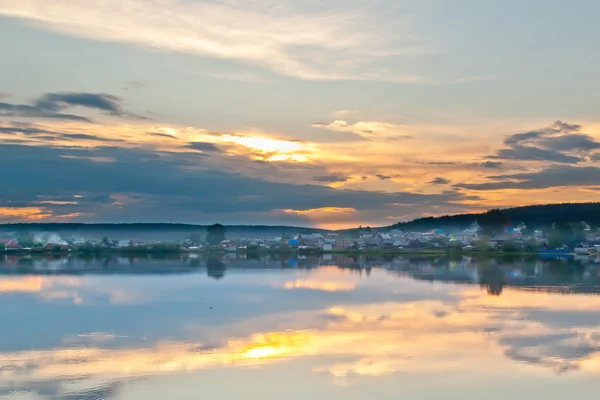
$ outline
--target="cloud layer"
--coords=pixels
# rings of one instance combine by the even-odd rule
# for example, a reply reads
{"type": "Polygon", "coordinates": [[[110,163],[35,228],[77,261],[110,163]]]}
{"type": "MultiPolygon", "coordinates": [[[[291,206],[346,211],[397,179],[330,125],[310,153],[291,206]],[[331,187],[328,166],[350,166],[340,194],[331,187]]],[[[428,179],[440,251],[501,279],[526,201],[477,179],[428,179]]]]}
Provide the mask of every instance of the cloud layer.
{"type": "Polygon", "coordinates": [[[45,0],[31,0],[24,2],[0,1],[0,14],[32,21],[45,28],[97,40],[123,42],[164,50],[235,60],[266,67],[277,73],[298,78],[319,80],[358,79],[401,81],[418,81],[421,77],[400,73],[384,64],[386,59],[423,52],[421,44],[416,42],[408,27],[410,15],[388,19],[372,12],[367,5],[357,1],[344,2],[344,12],[339,8],[340,2],[316,8],[309,2],[299,3],[288,1],[246,1],[243,7],[225,0],[213,1],[200,0],[196,1],[166,0],[151,2],[140,0],[108,0],[97,6],[74,0],[63,0],[49,5],[45,0]]]}

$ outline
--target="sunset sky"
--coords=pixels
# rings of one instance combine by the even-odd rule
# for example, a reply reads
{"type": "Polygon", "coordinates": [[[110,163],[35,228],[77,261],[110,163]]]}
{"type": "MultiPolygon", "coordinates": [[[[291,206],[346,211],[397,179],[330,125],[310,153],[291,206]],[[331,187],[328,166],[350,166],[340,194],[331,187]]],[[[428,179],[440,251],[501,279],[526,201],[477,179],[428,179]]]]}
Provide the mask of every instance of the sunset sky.
{"type": "Polygon", "coordinates": [[[600,29],[600,2],[593,0],[489,0],[328,0],[105,0],[98,2],[75,0],[0,0],[0,222],[163,222],[247,224],[287,224],[336,228],[364,225],[387,225],[421,216],[480,211],[491,208],[553,202],[596,201],[600,193],[600,80],[598,76],[600,29]]]}

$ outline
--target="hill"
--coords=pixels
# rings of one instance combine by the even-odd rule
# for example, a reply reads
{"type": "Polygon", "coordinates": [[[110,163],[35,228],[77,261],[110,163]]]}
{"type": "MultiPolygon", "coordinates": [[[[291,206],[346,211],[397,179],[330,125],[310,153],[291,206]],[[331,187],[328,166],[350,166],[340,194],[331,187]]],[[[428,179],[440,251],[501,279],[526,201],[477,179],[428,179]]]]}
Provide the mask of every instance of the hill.
{"type": "MultiPolygon", "coordinates": [[[[560,223],[564,222],[568,223],[584,221],[594,227],[600,226],[600,203],[565,203],[561,204],[556,204],[536,205],[505,209],[501,210],[508,218],[511,224],[515,225],[522,222],[531,228],[540,229],[549,227],[554,223],[560,223]]],[[[420,218],[409,222],[401,222],[385,228],[390,229],[398,229],[406,231],[425,231],[433,229],[444,229],[448,231],[452,231],[463,230],[479,219],[483,213],[478,214],[463,214],[435,217],[420,218]]]]}
{"type": "MultiPolygon", "coordinates": [[[[64,236],[79,235],[87,239],[101,239],[105,236],[115,240],[135,239],[148,241],[159,240],[180,240],[192,234],[206,235],[206,225],[179,224],[165,223],[13,223],[13,224],[0,224],[0,232],[16,232],[20,231],[43,232],[53,232],[64,236]]],[[[300,233],[307,233],[326,232],[322,229],[287,226],[227,225],[227,237],[232,239],[244,237],[262,238],[280,236],[284,234],[291,236],[300,233]]]]}
{"type": "MultiPolygon", "coordinates": [[[[123,239],[134,238],[142,240],[178,240],[188,236],[193,233],[206,235],[206,225],[157,223],[110,224],[62,223],[17,223],[0,225],[0,232],[29,231],[50,231],[65,235],[80,235],[86,238],[100,238],[107,236],[113,239],[123,239]]],[[[600,227],[600,203],[567,203],[559,204],[535,205],[501,210],[513,225],[523,222],[530,228],[548,228],[555,222],[579,222],[584,221],[594,227],[600,227]]],[[[463,230],[479,219],[483,214],[459,214],[437,217],[430,217],[417,219],[409,222],[402,222],[386,227],[373,228],[378,231],[397,229],[405,231],[427,231],[433,229],[443,229],[449,232],[463,230]]],[[[328,231],[323,229],[289,226],[227,225],[227,238],[253,237],[260,238],[279,236],[283,234],[290,236],[299,233],[323,233],[328,231]]],[[[359,228],[337,231],[343,233],[357,232],[359,228]]]]}

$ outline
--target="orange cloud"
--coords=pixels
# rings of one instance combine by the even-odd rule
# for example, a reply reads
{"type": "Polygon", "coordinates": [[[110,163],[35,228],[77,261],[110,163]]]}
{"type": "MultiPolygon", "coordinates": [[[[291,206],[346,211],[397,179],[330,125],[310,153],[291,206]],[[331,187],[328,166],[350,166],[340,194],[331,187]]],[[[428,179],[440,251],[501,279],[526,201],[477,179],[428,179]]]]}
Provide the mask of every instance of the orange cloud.
{"type": "Polygon", "coordinates": [[[343,207],[324,207],[320,208],[303,210],[297,210],[289,209],[283,210],[285,213],[301,215],[317,213],[348,213],[357,211],[353,208],[343,207]]]}
{"type": "Polygon", "coordinates": [[[36,207],[0,207],[0,220],[20,220],[33,221],[40,220],[48,218],[52,216],[51,212],[42,208],[36,207]]]}

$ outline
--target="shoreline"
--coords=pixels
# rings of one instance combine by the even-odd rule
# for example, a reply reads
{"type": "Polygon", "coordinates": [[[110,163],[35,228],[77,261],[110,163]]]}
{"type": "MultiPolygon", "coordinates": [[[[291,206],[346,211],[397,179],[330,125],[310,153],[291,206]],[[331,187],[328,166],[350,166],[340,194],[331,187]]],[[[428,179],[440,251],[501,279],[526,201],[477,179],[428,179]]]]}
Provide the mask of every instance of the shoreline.
{"type": "Polygon", "coordinates": [[[321,250],[305,251],[294,249],[273,249],[257,251],[250,251],[242,250],[234,252],[218,249],[176,249],[170,250],[160,249],[156,250],[150,249],[134,249],[100,249],[92,251],[87,250],[83,251],[75,249],[58,251],[48,250],[41,251],[24,249],[15,250],[7,249],[0,251],[0,255],[34,255],[45,256],[68,255],[149,255],[177,254],[181,255],[188,254],[242,254],[255,256],[268,255],[291,255],[310,256],[333,255],[360,255],[385,256],[420,255],[439,256],[448,255],[489,256],[538,256],[542,255],[551,256],[562,256],[591,255],[589,254],[578,254],[574,252],[555,252],[549,251],[525,252],[481,251],[449,249],[402,250],[398,249],[350,250],[333,250],[325,251],[321,250]]]}

